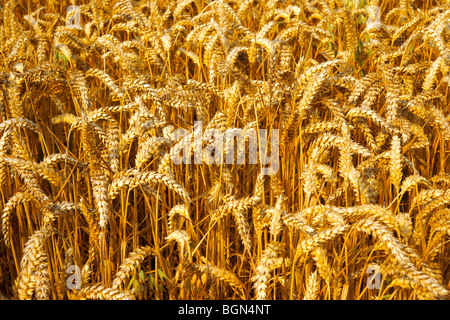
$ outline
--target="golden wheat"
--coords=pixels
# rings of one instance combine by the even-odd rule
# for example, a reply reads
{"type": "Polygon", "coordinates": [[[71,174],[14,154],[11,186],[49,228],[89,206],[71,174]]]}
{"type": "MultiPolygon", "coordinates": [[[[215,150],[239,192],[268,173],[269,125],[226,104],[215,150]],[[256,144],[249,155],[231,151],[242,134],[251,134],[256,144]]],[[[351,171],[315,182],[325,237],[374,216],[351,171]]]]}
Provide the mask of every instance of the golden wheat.
{"type": "Polygon", "coordinates": [[[1,235],[0,298],[29,299],[448,299],[448,295],[449,179],[450,114],[447,90],[450,82],[448,6],[438,2],[384,1],[285,1],[223,0],[211,2],[199,0],[135,1],[124,0],[80,1],[68,11],[71,1],[52,2],[19,0],[2,3],[0,15],[0,140],[1,235]],[[382,274],[381,288],[369,289],[366,271],[373,267],[382,274]],[[276,170],[266,178],[268,153],[276,170]],[[278,137],[279,143],[263,145],[278,137]],[[174,160],[183,153],[182,163],[174,160]]]}

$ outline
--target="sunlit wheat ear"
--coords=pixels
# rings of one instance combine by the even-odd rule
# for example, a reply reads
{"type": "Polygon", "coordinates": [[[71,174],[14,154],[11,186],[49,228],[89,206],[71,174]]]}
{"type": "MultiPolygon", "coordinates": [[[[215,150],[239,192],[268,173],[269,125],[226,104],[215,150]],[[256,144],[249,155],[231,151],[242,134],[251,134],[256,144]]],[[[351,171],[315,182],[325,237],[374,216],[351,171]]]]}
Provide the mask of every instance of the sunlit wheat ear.
{"type": "MultiPolygon", "coordinates": [[[[425,194],[432,195],[437,196],[436,199],[431,201],[425,205],[421,209],[415,217],[415,222],[416,222],[414,230],[414,236],[418,242],[423,234],[424,223],[429,216],[435,211],[443,208],[450,203],[450,190],[448,189],[445,191],[435,192],[431,192],[434,189],[429,190],[424,190],[418,196],[422,196],[425,194]],[[429,192],[424,192],[426,191],[431,191],[429,192]]],[[[434,191],[439,191],[438,189],[434,191]]]]}
{"type": "MultiPolygon", "coordinates": [[[[419,212],[420,216],[423,217],[429,214],[433,211],[442,207],[449,203],[450,192],[447,188],[446,190],[433,188],[434,189],[429,189],[421,190],[418,195],[414,199],[416,204],[424,209],[425,212],[419,212]]],[[[419,221],[419,216],[415,218],[419,221]]]]}
{"type": "MultiPolygon", "coordinates": [[[[387,262],[388,262],[387,266],[381,269],[382,274],[386,274],[387,276],[394,275],[394,279],[396,277],[402,279],[407,282],[410,287],[408,288],[413,288],[421,298],[427,296],[427,300],[432,300],[436,299],[436,293],[431,291],[425,287],[418,281],[417,281],[405,272],[399,263],[394,258],[390,258],[387,262]]],[[[428,276],[435,279],[440,282],[442,282],[442,275],[440,270],[432,269],[426,261],[425,263],[413,249],[409,247],[404,247],[416,265],[420,267],[421,271],[428,276]],[[421,259],[423,262],[421,265],[421,259]]],[[[386,246],[380,245],[381,248],[386,250],[386,246]]]]}
{"type": "Polygon", "coordinates": [[[392,138],[392,144],[390,154],[391,158],[389,168],[390,176],[392,184],[395,186],[396,190],[399,190],[400,185],[402,177],[402,155],[400,138],[396,135],[395,134],[392,138]]]}
{"type": "Polygon", "coordinates": [[[91,285],[83,287],[77,294],[74,298],[74,300],[135,300],[135,296],[131,293],[127,291],[122,291],[112,288],[108,288],[101,284],[94,284],[96,285],[91,285]]]}
{"type": "Polygon", "coordinates": [[[63,163],[64,165],[68,164],[79,167],[80,168],[87,168],[88,166],[89,165],[85,162],[80,161],[72,157],[65,154],[55,153],[44,158],[39,164],[43,166],[49,166],[47,167],[56,166],[58,162],[59,163],[63,163]]]}
{"type": "Polygon", "coordinates": [[[311,214],[319,215],[323,215],[323,212],[322,208],[310,207],[298,213],[287,213],[285,212],[282,216],[283,223],[289,228],[297,229],[308,235],[312,235],[316,232],[314,228],[307,223],[308,215],[311,214]],[[315,213],[315,209],[317,209],[315,213]]]}
{"type": "Polygon", "coordinates": [[[148,184],[161,183],[165,185],[179,194],[184,201],[189,202],[191,201],[188,192],[180,185],[170,176],[152,171],[148,172],[141,172],[135,169],[131,169],[120,173],[117,178],[114,179],[108,187],[108,193],[110,198],[113,199],[117,197],[120,190],[128,188],[132,189],[142,184],[148,184]]]}
{"type": "Polygon", "coordinates": [[[264,250],[258,262],[256,269],[256,273],[251,279],[254,284],[253,287],[255,291],[257,301],[258,300],[263,300],[267,299],[269,281],[271,280],[271,270],[270,265],[274,264],[275,260],[279,258],[283,251],[280,243],[273,243],[269,244],[268,248],[264,250]]]}
{"type": "Polygon", "coordinates": [[[329,75],[327,70],[325,68],[318,76],[313,82],[311,79],[311,75],[304,80],[307,84],[300,102],[296,107],[295,111],[290,115],[287,122],[285,126],[285,136],[284,141],[285,143],[290,137],[291,139],[296,127],[306,116],[308,111],[311,107],[312,103],[318,94],[320,93],[321,87],[326,80],[329,75]]]}
{"type": "Polygon", "coordinates": [[[252,242],[250,233],[250,229],[247,218],[245,212],[238,209],[231,209],[231,212],[235,220],[238,231],[245,249],[250,253],[253,245],[252,242]]]}
{"type": "Polygon", "coordinates": [[[435,298],[447,298],[448,292],[437,280],[423,272],[418,270],[416,266],[412,262],[409,256],[405,251],[406,246],[398,241],[384,225],[370,218],[367,218],[362,220],[353,226],[357,230],[371,234],[377,238],[384,245],[385,245],[390,252],[397,261],[403,272],[409,277],[410,277],[416,281],[423,287],[427,289],[435,298]]]}
{"type": "MultiPolygon", "coordinates": [[[[159,154],[161,154],[165,147],[171,144],[170,140],[164,137],[148,137],[143,141],[139,144],[139,148],[136,157],[136,168],[140,170],[144,168],[142,167],[153,157],[158,157],[159,154]]],[[[163,173],[165,172],[160,172],[163,173]]]]}
{"type": "Polygon", "coordinates": [[[89,157],[91,165],[98,165],[97,161],[99,157],[95,149],[96,143],[95,144],[96,139],[93,124],[89,121],[87,115],[85,115],[81,117],[81,136],[83,147],[86,151],[89,157]]]}
{"type": "Polygon", "coordinates": [[[258,205],[263,202],[264,198],[264,187],[266,176],[260,173],[257,177],[255,182],[255,186],[253,192],[253,199],[255,207],[257,205],[258,205]]]}
{"type": "Polygon", "coordinates": [[[307,165],[301,176],[303,181],[303,192],[304,190],[306,196],[305,199],[305,206],[309,206],[309,202],[311,198],[315,193],[319,186],[319,181],[317,175],[316,166],[312,163],[311,163],[307,165]]]}
{"type": "Polygon", "coordinates": [[[362,97],[365,91],[371,86],[378,80],[380,76],[378,73],[374,72],[375,73],[370,73],[357,81],[351,93],[348,98],[348,102],[349,104],[356,103],[360,97],[362,97]]]}
{"type": "Polygon", "coordinates": [[[301,264],[305,260],[307,256],[315,247],[320,246],[332,240],[337,237],[346,232],[350,229],[351,225],[345,224],[347,225],[336,226],[317,233],[314,235],[302,241],[297,245],[295,253],[293,262],[296,263],[300,262],[301,264]]]}
{"type": "Polygon", "coordinates": [[[370,109],[356,107],[351,109],[347,112],[346,117],[350,118],[351,119],[358,117],[365,118],[372,121],[376,123],[387,130],[391,132],[395,132],[396,129],[394,127],[387,123],[385,119],[381,116],[374,110],[370,109]]]}
{"type": "Polygon", "coordinates": [[[430,179],[430,181],[434,183],[436,185],[449,186],[450,184],[450,175],[446,173],[442,172],[440,172],[440,173],[430,179]]]}
{"type": "Polygon", "coordinates": [[[314,271],[314,272],[310,274],[306,283],[306,288],[304,298],[304,300],[316,300],[318,296],[319,292],[319,288],[320,282],[318,278],[317,271],[314,271]]]}
{"type": "Polygon", "coordinates": [[[91,261],[93,261],[93,259],[89,258],[83,266],[81,270],[81,288],[82,288],[88,284],[91,280],[93,269],[91,261]]]}
{"type": "Polygon", "coordinates": [[[45,166],[45,164],[36,163],[32,161],[21,159],[5,157],[6,162],[19,170],[25,171],[26,170],[30,171],[31,170],[43,178],[47,180],[53,184],[57,186],[61,183],[61,176],[52,169],[51,167],[45,166]]]}
{"type": "Polygon", "coordinates": [[[423,186],[429,188],[432,186],[430,181],[422,176],[411,175],[404,179],[400,188],[401,192],[401,194],[405,194],[405,193],[414,189],[415,188],[419,189],[419,186],[423,186]]]}
{"type": "Polygon", "coordinates": [[[12,167],[15,172],[17,172],[20,177],[24,182],[24,186],[29,194],[33,196],[35,200],[39,201],[42,203],[51,203],[51,198],[44,192],[39,184],[39,181],[37,177],[35,172],[22,160],[13,158],[5,157],[4,160],[12,167]]]}
{"type": "Polygon", "coordinates": [[[15,128],[26,128],[36,133],[41,134],[42,133],[40,128],[37,124],[30,120],[29,119],[17,117],[18,118],[14,118],[6,120],[0,123],[0,130],[3,131],[3,130],[7,131],[8,129],[15,128]]]}
{"type": "Polygon", "coordinates": [[[397,101],[401,94],[400,86],[399,81],[397,77],[394,73],[392,69],[387,69],[383,74],[383,78],[384,82],[388,84],[386,89],[387,89],[385,96],[386,96],[386,102],[387,106],[386,107],[387,111],[386,118],[388,123],[392,123],[397,116],[398,111],[399,107],[397,101]]]}
{"type": "MultiPolygon", "coordinates": [[[[391,42],[393,43],[404,33],[409,29],[413,27],[421,21],[424,17],[421,13],[420,11],[415,17],[397,29],[393,35],[392,36],[391,42]]],[[[408,11],[411,12],[412,12],[412,10],[408,11]]]]}
{"type": "Polygon", "coordinates": [[[120,127],[113,121],[108,121],[106,130],[107,144],[107,157],[110,168],[113,173],[116,173],[120,171],[120,127]]]}
{"type": "Polygon", "coordinates": [[[232,193],[235,187],[235,184],[234,184],[232,171],[230,166],[224,166],[221,168],[220,177],[222,182],[225,188],[227,193],[232,193]]]}
{"type": "Polygon", "coordinates": [[[164,174],[173,177],[172,166],[171,167],[172,161],[172,155],[170,151],[163,154],[165,155],[162,156],[160,161],[158,167],[157,171],[162,174],[164,174]]]}
{"type": "Polygon", "coordinates": [[[332,275],[332,270],[328,260],[326,250],[322,247],[316,247],[316,248],[312,250],[311,254],[313,259],[315,262],[317,269],[317,270],[322,279],[323,278],[328,285],[331,283],[332,275]]]}
{"type": "Polygon", "coordinates": [[[279,235],[283,228],[282,217],[283,211],[282,207],[283,201],[283,196],[279,195],[277,199],[277,201],[271,213],[271,219],[269,227],[269,231],[273,237],[275,239],[276,239],[278,235],[279,235]]]}
{"type": "Polygon", "coordinates": [[[106,175],[98,174],[99,175],[92,176],[91,179],[93,195],[99,216],[99,225],[101,229],[105,229],[108,223],[110,211],[108,201],[108,187],[109,183],[106,175]]]}
{"type": "Polygon", "coordinates": [[[38,300],[49,300],[50,296],[50,283],[48,265],[48,255],[45,251],[39,258],[35,272],[36,279],[35,298],[38,300]]]}
{"type": "Polygon", "coordinates": [[[312,225],[314,226],[319,223],[323,218],[323,214],[327,213],[325,216],[334,220],[339,220],[343,218],[350,221],[355,221],[370,217],[377,220],[394,230],[399,228],[399,224],[398,217],[394,215],[387,209],[381,206],[375,205],[362,205],[360,206],[354,206],[347,208],[343,207],[327,206],[319,206],[315,211],[311,211],[316,214],[312,219],[312,225]],[[335,217],[339,217],[340,215],[340,219],[335,217]]]}
{"type": "Polygon", "coordinates": [[[90,92],[84,74],[80,70],[72,69],[68,70],[69,82],[74,91],[76,97],[80,99],[80,104],[83,110],[79,110],[86,114],[90,112],[92,107],[92,101],[90,97],[90,92]]]}
{"type": "Polygon", "coordinates": [[[195,271],[201,274],[206,274],[211,277],[215,280],[220,280],[233,288],[239,292],[242,292],[243,288],[243,284],[235,274],[231,271],[224,268],[219,267],[215,266],[210,263],[204,263],[206,264],[198,263],[190,263],[186,265],[187,268],[195,271]]]}
{"type": "Polygon", "coordinates": [[[18,192],[12,196],[5,205],[3,209],[2,216],[2,233],[3,239],[6,245],[10,247],[11,245],[11,221],[13,210],[20,204],[32,200],[33,196],[27,192],[18,192]]]}
{"type": "Polygon", "coordinates": [[[444,62],[444,58],[443,56],[439,56],[432,64],[425,74],[425,76],[422,87],[423,91],[428,91],[432,90],[436,80],[437,76],[438,73],[442,63],[444,62]]]}
{"type": "Polygon", "coordinates": [[[99,244],[100,230],[99,219],[97,215],[95,214],[93,210],[89,210],[87,206],[85,198],[81,198],[79,202],[80,210],[82,214],[86,220],[88,224],[89,232],[89,246],[88,259],[91,265],[95,264],[97,261],[96,257],[98,256],[99,250],[99,244]]]}
{"type": "Polygon", "coordinates": [[[184,204],[178,204],[180,205],[176,205],[169,211],[168,216],[168,230],[169,234],[173,232],[177,227],[178,226],[174,225],[176,222],[178,217],[186,219],[189,223],[192,226],[192,222],[190,218],[187,206],[184,204]]]}
{"type": "Polygon", "coordinates": [[[341,124],[340,126],[340,122],[336,121],[331,121],[327,122],[324,122],[310,123],[303,128],[302,129],[303,133],[307,134],[329,132],[335,130],[340,130],[341,124]]]}
{"type": "Polygon", "coordinates": [[[9,87],[7,93],[8,98],[9,102],[9,107],[11,115],[14,118],[24,118],[24,108],[22,99],[17,83],[16,79],[9,87]]]}
{"type": "Polygon", "coordinates": [[[6,180],[7,178],[7,174],[6,165],[2,159],[7,155],[8,149],[9,149],[11,145],[11,141],[10,137],[11,129],[6,129],[8,130],[5,130],[1,138],[0,139],[0,186],[2,186],[6,180]]]}
{"type": "Polygon", "coordinates": [[[153,249],[148,246],[138,248],[134,251],[129,254],[128,258],[125,259],[120,266],[118,271],[115,275],[112,284],[111,289],[123,289],[123,287],[126,283],[124,282],[131,277],[135,273],[142,263],[147,257],[152,255],[155,253],[153,249]]]}
{"type": "Polygon", "coordinates": [[[183,230],[174,230],[164,239],[168,242],[175,242],[178,244],[180,252],[180,261],[184,261],[185,257],[187,257],[190,261],[191,257],[191,251],[190,244],[191,240],[189,235],[187,231],[183,230]]]}
{"type": "Polygon", "coordinates": [[[249,196],[240,199],[236,199],[235,196],[231,196],[227,195],[224,199],[223,203],[215,210],[212,217],[212,221],[215,221],[221,219],[234,210],[243,212],[250,208],[254,205],[254,198],[249,196]]]}
{"type": "Polygon", "coordinates": [[[119,100],[124,98],[124,92],[122,92],[119,88],[119,87],[111,76],[105,72],[101,70],[94,68],[90,68],[85,74],[86,77],[95,77],[102,81],[112,92],[113,93],[113,97],[119,100]]]}
{"type": "Polygon", "coordinates": [[[48,276],[46,268],[47,254],[44,250],[44,242],[54,231],[49,225],[45,225],[39,230],[35,231],[25,245],[22,258],[20,264],[20,271],[15,283],[18,294],[18,298],[22,300],[27,300],[32,299],[34,292],[41,298],[47,297],[49,286],[47,275],[48,276]],[[40,287],[36,293],[36,285],[39,283],[40,287]]]}
{"type": "Polygon", "coordinates": [[[425,289],[421,287],[413,280],[407,277],[403,276],[399,276],[395,277],[389,285],[389,287],[393,287],[394,288],[399,287],[405,289],[413,289],[415,294],[417,295],[417,299],[420,300],[433,300],[433,295],[425,289]]]}

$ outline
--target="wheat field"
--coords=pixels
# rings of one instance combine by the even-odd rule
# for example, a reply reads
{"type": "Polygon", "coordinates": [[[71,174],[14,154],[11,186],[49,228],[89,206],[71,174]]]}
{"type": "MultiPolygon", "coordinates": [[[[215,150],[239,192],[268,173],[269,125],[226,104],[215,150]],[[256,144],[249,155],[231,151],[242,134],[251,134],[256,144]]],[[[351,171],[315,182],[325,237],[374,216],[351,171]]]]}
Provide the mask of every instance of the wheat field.
{"type": "MultiPolygon", "coordinates": [[[[155,0],[141,1],[119,0],[7,0],[0,2],[0,299],[76,300],[93,299],[185,300],[222,299],[249,300],[386,300],[449,299],[450,274],[450,97],[450,1],[326,0],[155,0]],[[278,138],[277,151],[271,145],[267,151],[278,156],[275,173],[263,174],[267,164],[249,150],[250,138],[239,145],[245,152],[245,162],[225,162],[225,154],[217,152],[212,161],[177,163],[173,159],[185,142],[199,136],[202,151],[214,145],[210,132],[267,129],[278,138]],[[173,135],[179,128],[188,133],[180,139],[173,135]]],[[[185,160],[195,156],[198,145],[183,149],[185,160]]]]}

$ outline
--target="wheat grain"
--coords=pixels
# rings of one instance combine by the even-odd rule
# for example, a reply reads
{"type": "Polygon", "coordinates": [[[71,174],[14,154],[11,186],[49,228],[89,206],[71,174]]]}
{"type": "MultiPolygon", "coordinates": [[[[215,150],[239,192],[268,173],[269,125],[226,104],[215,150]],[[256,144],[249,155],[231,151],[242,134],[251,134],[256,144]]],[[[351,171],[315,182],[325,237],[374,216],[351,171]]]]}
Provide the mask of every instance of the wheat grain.
{"type": "Polygon", "coordinates": [[[142,263],[146,257],[154,254],[154,250],[148,246],[138,248],[129,254],[129,257],[123,261],[119,268],[119,270],[114,277],[111,288],[114,289],[124,289],[120,287],[125,284],[126,279],[130,277],[142,263]]]}
{"type": "Polygon", "coordinates": [[[253,289],[254,288],[256,292],[256,300],[265,300],[267,297],[267,291],[268,283],[270,280],[270,265],[273,265],[273,263],[279,256],[282,252],[282,246],[278,243],[271,244],[267,249],[265,249],[260,258],[258,264],[256,268],[256,274],[251,278],[254,283],[253,289]]]}
{"type": "Polygon", "coordinates": [[[117,289],[108,288],[100,284],[94,284],[96,285],[86,286],[80,290],[74,298],[76,300],[134,300],[135,296],[129,292],[116,290],[117,289]]]}
{"type": "Polygon", "coordinates": [[[307,280],[305,293],[304,298],[304,300],[316,300],[318,295],[319,287],[319,283],[317,275],[317,271],[311,273],[307,280]]]}

